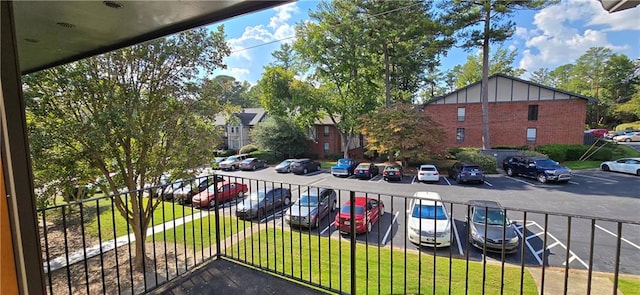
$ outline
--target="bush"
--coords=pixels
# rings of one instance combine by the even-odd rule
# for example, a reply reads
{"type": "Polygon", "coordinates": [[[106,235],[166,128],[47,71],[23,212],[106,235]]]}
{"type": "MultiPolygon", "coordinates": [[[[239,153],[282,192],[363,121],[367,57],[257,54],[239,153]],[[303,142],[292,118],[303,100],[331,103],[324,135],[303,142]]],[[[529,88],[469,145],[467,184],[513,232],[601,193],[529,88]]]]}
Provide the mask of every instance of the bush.
{"type": "Polygon", "coordinates": [[[231,156],[237,154],[237,151],[235,150],[218,150],[217,152],[217,156],[222,157],[226,157],[231,156]]]}
{"type": "Polygon", "coordinates": [[[615,131],[630,130],[640,130],[640,121],[635,121],[637,122],[626,123],[618,125],[615,127],[615,131]]]}
{"type": "Polygon", "coordinates": [[[546,145],[536,146],[535,151],[539,152],[556,161],[561,162],[566,161],[566,145],[562,145],[553,144],[549,145],[546,145]]]}
{"type": "Polygon", "coordinates": [[[239,150],[239,154],[250,154],[250,153],[258,150],[258,149],[255,145],[251,144],[249,144],[244,146],[239,150]]]}
{"type": "Polygon", "coordinates": [[[260,159],[268,163],[273,164],[278,163],[284,159],[272,151],[256,150],[249,153],[250,156],[253,157],[260,159]]]}
{"type": "Polygon", "coordinates": [[[544,154],[539,152],[527,150],[526,150],[521,153],[525,156],[532,157],[546,157],[548,156],[544,154]]]}
{"type": "Polygon", "coordinates": [[[325,159],[333,161],[337,161],[338,159],[343,158],[344,154],[342,153],[333,153],[325,156],[325,159]]]}
{"type": "Polygon", "coordinates": [[[458,161],[475,163],[479,165],[483,169],[485,173],[497,173],[497,160],[492,156],[479,153],[479,151],[466,150],[466,151],[457,152],[456,157],[458,161]]]}
{"type": "Polygon", "coordinates": [[[500,146],[492,147],[492,149],[503,150],[518,150],[527,151],[529,150],[529,146],[525,145],[521,146],[500,146]]]}

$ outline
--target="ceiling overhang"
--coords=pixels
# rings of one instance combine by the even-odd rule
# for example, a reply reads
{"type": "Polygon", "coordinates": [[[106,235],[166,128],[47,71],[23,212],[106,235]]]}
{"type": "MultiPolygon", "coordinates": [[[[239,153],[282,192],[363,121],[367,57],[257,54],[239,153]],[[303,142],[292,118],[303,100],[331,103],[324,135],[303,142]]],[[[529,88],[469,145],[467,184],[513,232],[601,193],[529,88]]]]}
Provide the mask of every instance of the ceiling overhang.
{"type": "Polygon", "coordinates": [[[221,21],[240,15],[276,6],[289,1],[278,0],[274,1],[225,0],[227,1],[13,1],[13,6],[18,54],[21,73],[25,74],[60,65],[186,30],[221,21]]]}
{"type": "Polygon", "coordinates": [[[612,13],[628,9],[634,8],[640,5],[640,0],[599,0],[603,8],[607,11],[611,13],[612,13]]]}

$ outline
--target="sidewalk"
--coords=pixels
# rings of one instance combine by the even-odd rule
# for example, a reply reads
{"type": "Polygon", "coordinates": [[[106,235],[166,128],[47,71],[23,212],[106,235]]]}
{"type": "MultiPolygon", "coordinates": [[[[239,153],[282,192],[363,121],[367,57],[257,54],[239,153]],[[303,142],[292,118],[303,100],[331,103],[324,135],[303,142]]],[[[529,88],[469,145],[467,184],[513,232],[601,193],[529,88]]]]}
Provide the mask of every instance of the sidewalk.
{"type": "MultiPolygon", "coordinates": [[[[561,294],[578,295],[587,294],[588,283],[588,271],[582,270],[570,269],[568,278],[567,293],[564,292],[565,274],[565,269],[556,267],[545,267],[544,294],[561,294]]],[[[616,294],[613,291],[613,283],[611,279],[614,274],[596,272],[592,272],[591,285],[590,294],[616,294]]],[[[542,267],[527,267],[535,282],[539,294],[542,294],[542,267]]],[[[624,295],[621,291],[617,289],[617,294],[624,295]]]]}

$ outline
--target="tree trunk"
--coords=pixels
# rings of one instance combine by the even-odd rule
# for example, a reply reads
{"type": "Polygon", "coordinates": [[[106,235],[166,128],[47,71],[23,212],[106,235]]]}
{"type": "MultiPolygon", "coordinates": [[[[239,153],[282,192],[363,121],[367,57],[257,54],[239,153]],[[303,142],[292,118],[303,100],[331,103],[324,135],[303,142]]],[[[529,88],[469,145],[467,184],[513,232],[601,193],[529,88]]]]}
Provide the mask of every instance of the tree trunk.
{"type": "Polygon", "coordinates": [[[490,139],[489,116],[488,91],[489,62],[489,42],[490,20],[491,5],[488,0],[484,5],[484,35],[482,55],[483,62],[482,79],[482,128],[482,135],[483,149],[490,149],[491,147],[490,139]]]}
{"type": "Polygon", "coordinates": [[[349,158],[349,149],[350,137],[348,133],[344,132],[340,132],[342,137],[343,147],[343,158],[349,158]]]}
{"type": "Polygon", "coordinates": [[[390,81],[389,61],[388,52],[388,46],[386,42],[384,44],[384,51],[385,73],[385,99],[386,97],[385,104],[386,108],[390,108],[391,106],[391,102],[390,81]]]}

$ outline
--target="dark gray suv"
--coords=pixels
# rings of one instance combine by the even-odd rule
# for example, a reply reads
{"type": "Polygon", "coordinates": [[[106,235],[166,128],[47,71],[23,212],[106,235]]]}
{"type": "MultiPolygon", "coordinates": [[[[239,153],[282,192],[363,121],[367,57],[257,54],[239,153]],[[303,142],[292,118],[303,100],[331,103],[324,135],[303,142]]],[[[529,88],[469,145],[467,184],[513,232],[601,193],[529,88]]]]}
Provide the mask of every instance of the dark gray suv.
{"type": "Polygon", "coordinates": [[[484,183],[485,178],[484,173],[480,166],[476,164],[472,163],[461,162],[457,162],[450,168],[448,173],[449,177],[455,180],[459,183],[473,182],[480,183],[484,183]]]}
{"type": "Polygon", "coordinates": [[[563,166],[549,158],[518,156],[513,156],[505,159],[503,163],[503,168],[508,176],[521,176],[535,178],[541,183],[545,183],[549,181],[554,181],[564,183],[568,182],[572,178],[571,170],[567,167],[563,166]]]}

